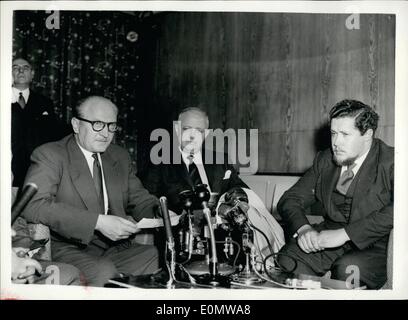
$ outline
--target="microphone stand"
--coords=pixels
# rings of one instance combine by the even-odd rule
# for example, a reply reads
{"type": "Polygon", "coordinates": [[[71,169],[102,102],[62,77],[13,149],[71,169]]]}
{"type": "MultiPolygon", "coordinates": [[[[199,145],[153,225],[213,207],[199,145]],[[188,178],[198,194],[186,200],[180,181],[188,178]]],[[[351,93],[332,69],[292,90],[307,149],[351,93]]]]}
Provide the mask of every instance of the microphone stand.
{"type": "Polygon", "coordinates": [[[169,279],[167,283],[166,284],[167,288],[173,288],[176,280],[175,277],[175,248],[174,239],[171,243],[171,241],[167,241],[166,250],[166,267],[169,273],[169,279]]]}
{"type": "Polygon", "coordinates": [[[251,270],[251,266],[255,268],[254,264],[251,264],[250,261],[251,254],[255,254],[253,249],[253,244],[252,240],[253,236],[253,231],[246,221],[244,224],[244,232],[242,235],[242,243],[245,255],[245,266],[243,270],[238,274],[235,280],[242,283],[249,285],[264,282],[257,275],[255,270],[251,270]]]}
{"type": "Polygon", "coordinates": [[[230,220],[232,224],[238,226],[242,233],[242,244],[243,250],[245,257],[245,265],[241,272],[233,277],[235,281],[249,285],[261,282],[262,279],[258,278],[256,270],[250,269],[255,267],[250,263],[251,254],[255,256],[253,241],[254,233],[248,222],[248,214],[247,212],[249,208],[247,202],[236,199],[233,204],[233,207],[227,212],[226,217],[230,220]],[[242,214],[237,214],[236,210],[242,211],[242,214]]]}
{"type": "Polygon", "coordinates": [[[185,244],[186,248],[185,249],[188,253],[188,257],[185,262],[182,263],[184,264],[189,261],[190,261],[192,254],[193,248],[194,234],[193,236],[192,215],[193,217],[192,209],[194,196],[194,192],[191,190],[185,190],[181,192],[180,191],[179,196],[180,201],[183,205],[183,209],[184,208],[187,214],[188,228],[188,230],[185,235],[185,244]]]}
{"type": "Polygon", "coordinates": [[[162,197],[158,200],[160,200],[160,204],[163,220],[164,226],[166,231],[167,241],[166,239],[165,259],[166,267],[168,271],[169,275],[169,279],[166,284],[166,288],[174,288],[176,280],[175,277],[176,255],[175,248],[175,242],[171,230],[171,225],[169,213],[167,207],[167,197],[162,197]]]}
{"type": "MultiPolygon", "coordinates": [[[[214,231],[212,226],[210,209],[208,208],[207,204],[204,200],[203,203],[203,212],[207,221],[210,236],[211,254],[210,260],[209,263],[209,270],[212,277],[212,281],[215,281],[215,279],[218,273],[218,261],[216,249],[216,243],[215,238],[214,231]]],[[[209,282],[214,285],[218,285],[220,283],[214,284],[216,283],[209,282]]]]}
{"type": "Polygon", "coordinates": [[[205,185],[198,185],[195,190],[197,198],[200,201],[203,208],[203,212],[207,222],[210,236],[210,244],[211,248],[209,266],[209,278],[205,276],[201,278],[202,282],[206,282],[215,287],[219,286],[228,287],[230,286],[230,279],[229,277],[218,274],[218,261],[216,249],[216,242],[213,228],[211,218],[211,212],[208,206],[208,202],[210,199],[210,193],[205,185]]]}
{"type": "Polygon", "coordinates": [[[12,225],[24,209],[28,202],[31,200],[38,190],[38,186],[34,183],[30,182],[25,185],[21,194],[18,199],[14,203],[12,207],[11,216],[11,223],[12,225]]]}

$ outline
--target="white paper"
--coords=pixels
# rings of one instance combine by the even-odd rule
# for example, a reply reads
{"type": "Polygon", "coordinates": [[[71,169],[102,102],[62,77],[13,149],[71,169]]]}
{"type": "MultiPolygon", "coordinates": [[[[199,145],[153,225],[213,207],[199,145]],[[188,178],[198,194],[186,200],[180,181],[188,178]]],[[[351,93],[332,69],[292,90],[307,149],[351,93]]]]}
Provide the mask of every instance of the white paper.
{"type": "MultiPolygon", "coordinates": [[[[159,218],[160,219],[143,218],[142,220],[137,223],[137,227],[141,229],[145,229],[152,228],[161,227],[165,224],[163,224],[163,219],[159,218]]],[[[180,219],[182,215],[178,215],[175,213],[169,210],[171,225],[174,226],[178,224],[180,219]]]]}

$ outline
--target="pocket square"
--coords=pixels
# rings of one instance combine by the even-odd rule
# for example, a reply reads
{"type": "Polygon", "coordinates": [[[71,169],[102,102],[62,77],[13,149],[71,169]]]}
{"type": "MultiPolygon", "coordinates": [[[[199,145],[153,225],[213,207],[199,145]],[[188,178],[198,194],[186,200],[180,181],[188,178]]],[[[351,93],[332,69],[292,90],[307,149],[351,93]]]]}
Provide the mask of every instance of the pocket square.
{"type": "Polygon", "coordinates": [[[227,170],[225,173],[223,180],[229,179],[231,175],[231,170],[227,170]]]}
{"type": "Polygon", "coordinates": [[[45,110],[42,114],[43,116],[48,115],[48,112],[46,111],[45,110]]]}

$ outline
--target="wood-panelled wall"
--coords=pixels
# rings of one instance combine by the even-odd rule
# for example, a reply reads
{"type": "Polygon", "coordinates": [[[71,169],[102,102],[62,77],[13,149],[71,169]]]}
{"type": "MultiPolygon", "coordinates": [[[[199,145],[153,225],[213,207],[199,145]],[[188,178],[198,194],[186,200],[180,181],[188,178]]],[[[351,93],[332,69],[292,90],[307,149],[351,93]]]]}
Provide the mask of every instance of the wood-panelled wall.
{"type": "Polygon", "coordinates": [[[377,135],[392,146],[394,139],[394,91],[395,17],[391,15],[360,15],[360,29],[347,29],[345,22],[349,15],[337,14],[223,13],[178,13],[165,14],[158,40],[157,62],[155,69],[155,94],[163,114],[170,114],[183,107],[200,105],[209,112],[211,128],[255,128],[259,129],[259,173],[302,173],[311,165],[316,152],[327,145],[327,114],[336,102],[346,98],[358,99],[374,107],[381,117],[377,135]]]}

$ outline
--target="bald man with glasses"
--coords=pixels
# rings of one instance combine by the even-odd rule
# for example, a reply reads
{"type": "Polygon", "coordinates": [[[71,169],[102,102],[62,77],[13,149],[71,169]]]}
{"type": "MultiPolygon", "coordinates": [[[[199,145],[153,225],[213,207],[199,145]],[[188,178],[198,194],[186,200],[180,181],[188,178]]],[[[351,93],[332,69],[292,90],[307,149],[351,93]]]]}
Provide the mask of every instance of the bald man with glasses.
{"type": "Polygon", "coordinates": [[[111,143],[117,128],[117,119],[118,109],[110,100],[97,96],[91,96],[79,102],[75,109],[71,122],[74,133],[59,141],[45,144],[34,151],[31,158],[32,163],[25,180],[38,184],[39,190],[22,214],[29,222],[46,224],[50,227],[52,239],[52,257],[55,261],[68,263],[77,267],[84,275],[83,283],[92,286],[103,286],[112,278],[122,275],[136,275],[152,273],[158,269],[158,253],[154,246],[136,244],[131,240],[139,230],[135,223],[144,217],[151,218],[155,217],[159,201],[144,188],[132,169],[130,157],[126,150],[111,143]]]}

